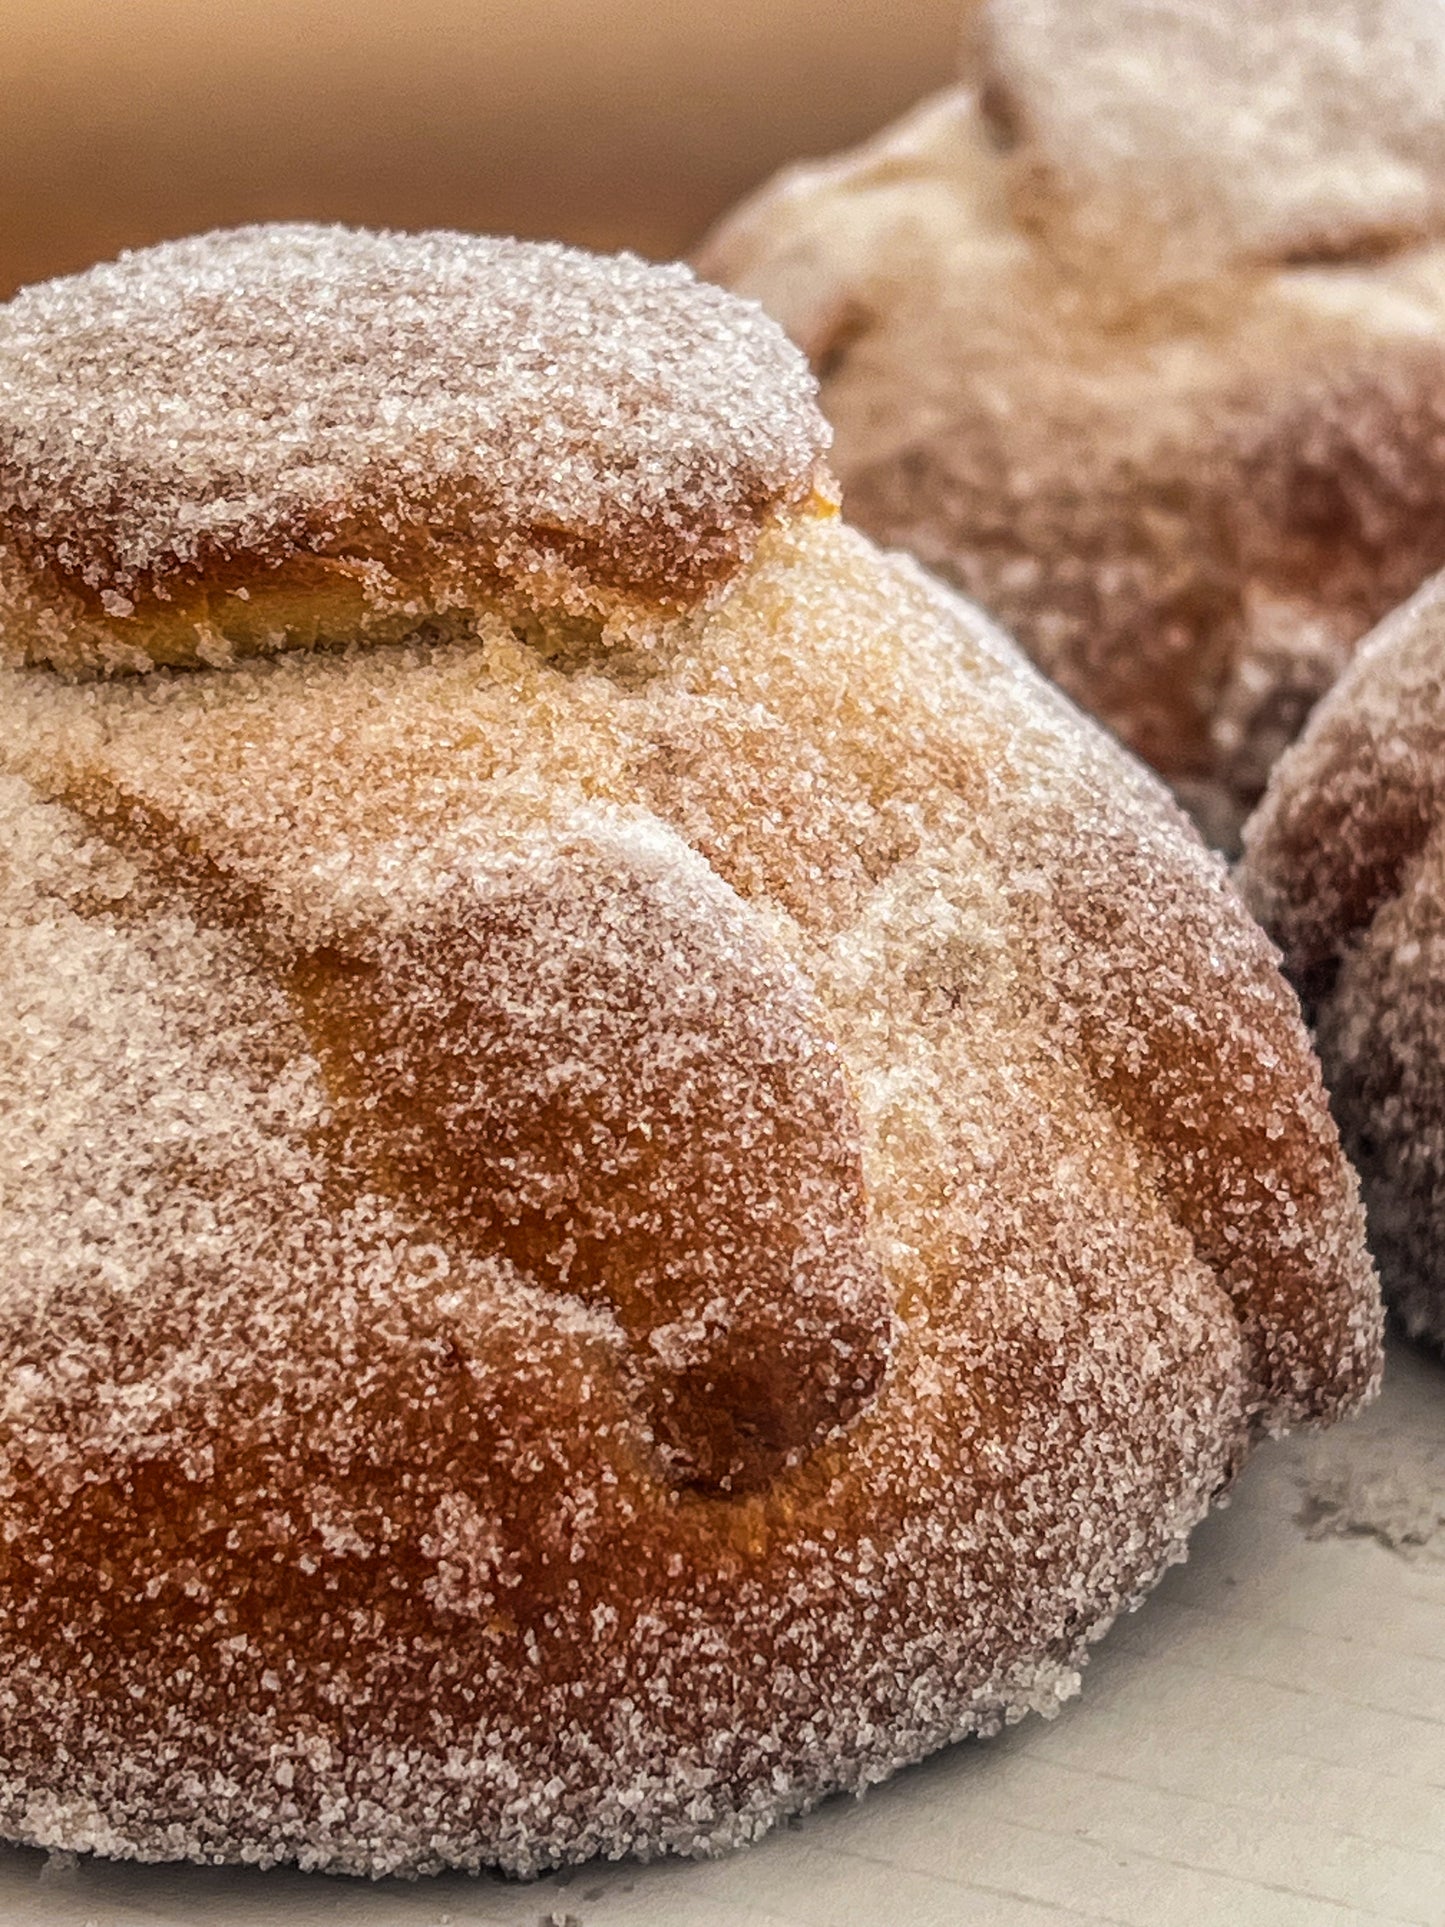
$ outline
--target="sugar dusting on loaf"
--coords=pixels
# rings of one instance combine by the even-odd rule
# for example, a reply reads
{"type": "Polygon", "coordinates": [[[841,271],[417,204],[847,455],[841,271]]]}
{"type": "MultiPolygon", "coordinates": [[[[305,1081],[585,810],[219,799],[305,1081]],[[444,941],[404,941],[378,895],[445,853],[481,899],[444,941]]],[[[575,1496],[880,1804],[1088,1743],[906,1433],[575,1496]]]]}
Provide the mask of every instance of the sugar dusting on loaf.
{"type": "Polygon", "coordinates": [[[697,252],[701,272],[762,302],[808,353],[818,373],[850,519],[880,542],[903,547],[990,609],[1048,674],[1165,777],[1212,841],[1230,849],[1274,762],[1373,625],[1445,564],[1445,7],[1428,0],[991,0],[976,12],[963,78],[849,154],[789,168],[727,215],[697,252]]]}
{"type": "Polygon", "coordinates": [[[1171,274],[1197,280],[1222,262],[1330,261],[1406,246],[1445,228],[1445,10],[1437,0],[1128,0],[989,0],[973,14],[965,44],[964,80],[981,88],[999,139],[1017,147],[1022,170],[1043,201],[1064,200],[1075,234],[1137,266],[1143,225],[1171,274]]]}
{"type": "Polygon", "coordinates": [[[1437,577],[1379,627],[1275,770],[1264,800],[1247,827],[1240,880],[1250,905],[1281,947],[1286,965],[1314,1009],[1318,1044],[1345,1142],[1361,1173],[1385,1290],[1407,1331],[1445,1345],[1445,1278],[1440,1257],[1445,1229],[1445,581],[1437,577]]]}
{"type": "MultiPolygon", "coordinates": [[[[617,489],[629,515],[721,520],[744,445],[773,502],[726,580],[674,612],[617,587],[605,622],[479,605],[449,630],[74,682],[43,662],[0,673],[0,1211],[0,1832],[56,1848],[383,1873],[497,1865],[521,1874],[597,1854],[720,1851],[841,1789],[861,1790],[945,1741],[1060,1705],[1093,1638],[1150,1587],[1262,1433],[1348,1411],[1375,1382],[1380,1316],[1357,1203],[1297,1012],[1262,937],[1157,786],[1041,682],[978,612],[810,505],[822,435],[788,350],[756,316],[727,321],[729,378],[705,366],[684,420],[715,420],[726,462],[669,449],[617,489]]],[[[720,307],[678,275],[541,254],[530,269],[649,315],[681,307],[668,420],[720,307]]],[[[509,421],[565,419],[602,378],[581,323],[521,356],[509,421]]],[[[157,571],[184,548],[191,501],[168,486],[135,509],[109,502],[72,555],[100,556],[119,528],[157,571]]],[[[603,484],[623,435],[563,490],[578,529],[621,528],[603,484]]],[[[284,453],[203,449],[209,468],[297,478],[294,412],[277,417],[284,453]]],[[[497,444],[492,500],[534,508],[541,458],[497,444]]],[[[419,259],[485,278],[492,254],[418,240],[419,259]]],[[[353,338],[297,304],[298,357],[353,338]]],[[[280,553],[284,517],[254,501],[243,525],[280,553]]],[[[191,285],[184,249],[143,271],[191,285]]],[[[263,267],[297,237],[244,241],[263,267]]],[[[419,444],[393,461],[425,478],[419,444]]]]}
{"type": "Polygon", "coordinates": [[[391,235],[336,228],[285,226],[237,230],[164,245],[20,294],[0,316],[0,652],[81,667],[142,666],[148,630],[201,601],[189,658],[224,659],[227,623],[244,631],[254,599],[295,585],[303,610],[246,646],[260,651],[308,640],[304,598],[324,586],[354,590],[361,617],[386,614],[402,625],[466,610],[479,594],[514,588],[531,603],[607,613],[618,592],[685,606],[745,560],[771,515],[803,505],[814,488],[828,438],[803,360],[753,306],[697,284],[686,269],[462,234],[391,235]]]}

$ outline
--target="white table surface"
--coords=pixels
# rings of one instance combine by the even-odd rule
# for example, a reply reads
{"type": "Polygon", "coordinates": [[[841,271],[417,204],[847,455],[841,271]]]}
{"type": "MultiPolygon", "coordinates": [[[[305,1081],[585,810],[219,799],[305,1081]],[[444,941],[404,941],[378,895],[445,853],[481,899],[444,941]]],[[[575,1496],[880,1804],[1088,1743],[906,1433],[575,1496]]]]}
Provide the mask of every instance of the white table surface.
{"type": "Polygon", "coordinates": [[[291,1873],[118,1866],[0,1848],[0,1927],[473,1927],[1097,1927],[1332,1927],[1393,1921],[1445,1927],[1445,1368],[1421,1353],[1396,1350],[1382,1400],[1352,1426],[1266,1448],[1243,1476],[1231,1503],[1197,1532],[1189,1561],[1097,1648],[1080,1697],[1051,1724],[1033,1718],[997,1740],[954,1747],[857,1802],[839,1799],[751,1850],[718,1862],[588,1867],[528,1885],[459,1877],[373,1885],[291,1873]]]}

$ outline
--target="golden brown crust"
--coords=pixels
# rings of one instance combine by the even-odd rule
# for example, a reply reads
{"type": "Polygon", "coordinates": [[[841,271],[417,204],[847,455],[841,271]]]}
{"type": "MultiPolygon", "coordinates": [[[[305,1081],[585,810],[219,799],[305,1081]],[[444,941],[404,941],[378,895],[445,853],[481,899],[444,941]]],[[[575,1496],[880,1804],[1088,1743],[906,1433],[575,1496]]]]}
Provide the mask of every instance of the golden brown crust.
{"type": "Polygon", "coordinates": [[[1296,1011],[1259,932],[1156,788],[1042,684],[972,610],[840,525],[802,517],[771,532],[716,606],[664,626],[641,651],[589,653],[486,617],[471,638],[70,686],[39,669],[6,675],[0,717],[5,1002],[17,1019],[0,1066],[7,1270],[0,1278],[0,1467],[10,1532],[0,1550],[0,1825],[51,1845],[391,1871],[497,1862],[519,1872],[600,1852],[715,1851],[822,1797],[1071,1692],[1087,1641],[1154,1580],[1262,1430],[1350,1409],[1378,1369],[1378,1308],[1355,1201],[1296,1011]]]}
{"type": "Polygon", "coordinates": [[[21,295],[0,313],[0,658],[88,670],[227,658],[367,634],[384,641],[431,623],[454,627],[479,605],[555,610],[589,618],[689,606],[716,590],[751,553],[764,527],[827,488],[822,463],[827,439],[801,359],[758,314],[673,270],[542,246],[452,234],[379,235],[341,229],[278,227],[233,231],[159,247],[21,295]]]}
{"type": "Polygon", "coordinates": [[[1080,1004],[1077,1050],[1093,1076],[1150,1151],[1156,1183],[1236,1307],[1252,1368],[1272,1401],[1273,1423],[1284,1425],[1313,1415],[1321,1383],[1361,1391],[1361,1355],[1351,1327],[1347,1263],[1324,1284],[1318,1247],[1289,1248],[1287,1198],[1316,1199],[1322,1221],[1344,1229],[1354,1209],[1354,1181],[1340,1157],[1336,1132],[1322,1105],[1286,1088],[1270,1093],[1258,1087],[1257,1065],[1287,1060],[1298,1047],[1298,1015],[1267,969],[1255,932],[1220,913],[1225,884],[1159,897],[1151,864],[1128,834],[1100,825],[1092,848],[1059,880],[1056,913],[1085,954],[1107,955],[1122,926],[1154,917],[1161,952],[1197,960],[1184,997],[1174,974],[1102,972],[1080,1004]],[[1210,1097],[1199,1101],[1197,1056],[1201,1031],[1212,1038],[1210,1097]],[[1273,1262],[1262,1270],[1255,1261],[1255,1240],[1263,1234],[1274,1246],[1273,1262]],[[1322,1289],[1334,1310],[1320,1319],[1322,1289]]]}
{"type": "Polygon", "coordinates": [[[763,303],[807,351],[818,373],[850,517],[881,541],[905,546],[994,612],[1052,677],[1164,774],[1210,836],[1230,845],[1276,759],[1368,629],[1445,562],[1445,117],[1439,109],[1445,49],[1437,11],[1390,0],[1391,27],[1352,0],[1314,7],[1148,0],[1000,0],[981,12],[965,88],[940,96],[851,156],[786,174],[727,219],[700,250],[700,270],[763,303]]]}

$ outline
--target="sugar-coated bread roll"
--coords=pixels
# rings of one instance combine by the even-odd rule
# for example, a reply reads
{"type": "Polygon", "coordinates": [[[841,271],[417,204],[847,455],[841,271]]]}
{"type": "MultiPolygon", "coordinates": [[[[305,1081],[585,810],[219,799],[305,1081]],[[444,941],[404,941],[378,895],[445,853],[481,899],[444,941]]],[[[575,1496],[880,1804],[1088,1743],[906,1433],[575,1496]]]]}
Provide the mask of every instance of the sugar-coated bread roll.
{"type": "Polygon", "coordinates": [[[1260,1433],[1351,1409],[1377,1373],[1378,1302],[1358,1205],[1295,1005],[1256,926],[1157,785],[1054,694],[978,613],[837,521],[804,361],[760,313],[676,270],[476,238],[277,228],[171,245],[24,295],[0,315],[0,530],[7,662],[0,676],[0,1252],[0,1832],[57,1848],[387,1872],[722,1848],[947,1742],[1059,1704],[1090,1641],[1157,1578],[1260,1433]]]}
{"type": "Polygon", "coordinates": [[[851,519],[942,571],[1002,619],[1046,671],[1165,775],[1211,837],[1230,845],[1276,757],[1367,630],[1445,561],[1445,8],[1427,0],[986,0],[969,33],[964,82],[850,156],[789,171],[721,224],[700,251],[701,271],[761,301],[807,351],[819,375],[851,519]]]}
{"type": "Polygon", "coordinates": [[[1436,578],[1380,626],[1312,717],[1301,739],[1277,766],[1263,802],[1246,827],[1241,882],[1317,1016],[1319,1047],[1345,1141],[1362,1175],[1371,1233],[1388,1295],[1407,1329],[1445,1348],[1445,833],[1445,578],[1436,578]]]}

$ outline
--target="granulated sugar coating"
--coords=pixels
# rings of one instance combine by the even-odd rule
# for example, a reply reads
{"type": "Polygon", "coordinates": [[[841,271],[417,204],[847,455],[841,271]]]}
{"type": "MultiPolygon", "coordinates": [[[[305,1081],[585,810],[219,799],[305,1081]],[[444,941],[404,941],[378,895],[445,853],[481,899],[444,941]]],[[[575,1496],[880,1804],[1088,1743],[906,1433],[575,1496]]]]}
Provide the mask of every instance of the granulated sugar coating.
{"type": "MultiPolygon", "coordinates": [[[[840,1788],[860,1790],[951,1739],[1059,1706],[1092,1640],[1155,1581],[1260,1432],[1348,1411],[1375,1380],[1380,1316],[1358,1206],[1295,1007],[1262,936],[1155,785],[1044,685],[975,610],[812,510],[773,516],[726,587],[673,617],[619,593],[605,625],[479,609],[451,633],[74,683],[41,664],[0,675],[0,1250],[0,1833],[59,1849],[405,1873],[731,1847],[840,1788]]],[[[800,432],[772,486],[779,501],[808,497],[817,441],[800,432]]],[[[739,377],[746,420],[779,353],[761,333],[757,375],[739,377]]],[[[694,472],[679,484],[690,520],[711,514],[694,472]]]]}
{"type": "Polygon", "coordinates": [[[1051,200],[1071,228],[1082,218],[1094,245],[1110,249],[1143,223],[1179,273],[1198,274],[1201,254],[1231,261],[1251,254],[1268,266],[1285,256],[1355,257],[1440,232],[1445,219],[1445,27],[1440,0],[1134,0],[1093,0],[1084,8],[1061,0],[985,0],[970,22],[964,77],[990,89],[995,121],[1026,143],[1042,219],[1051,200]]]}
{"type": "Polygon", "coordinates": [[[462,234],[395,235],[284,225],[225,232],[155,248],[26,292],[0,312],[0,661],[52,661],[71,668],[138,668],[153,660],[212,663],[304,642],[405,635],[425,616],[457,622],[508,591],[528,607],[607,615],[620,593],[674,606],[691,602],[747,558],[769,516],[807,501],[827,440],[802,358],[754,308],[697,285],[686,269],[462,234]]]}
{"type": "Polygon", "coordinates": [[[1445,1347],[1445,968],[1445,580],[1436,579],[1378,629],[1276,771],[1263,804],[1247,827],[1241,879],[1252,905],[1283,948],[1286,963],[1317,1010],[1319,1047],[1343,1135],[1362,1176],[1372,1235],[1387,1293],[1409,1331],[1445,1347]]]}
{"type": "Polygon", "coordinates": [[[855,153],[787,172],[727,218],[701,248],[702,272],[762,302],[812,358],[851,520],[881,541],[901,544],[994,612],[1048,674],[1163,774],[1212,840],[1231,848],[1274,763],[1370,628],[1445,562],[1445,9],[1437,0],[989,0],[977,9],[963,79],[855,153]]]}

